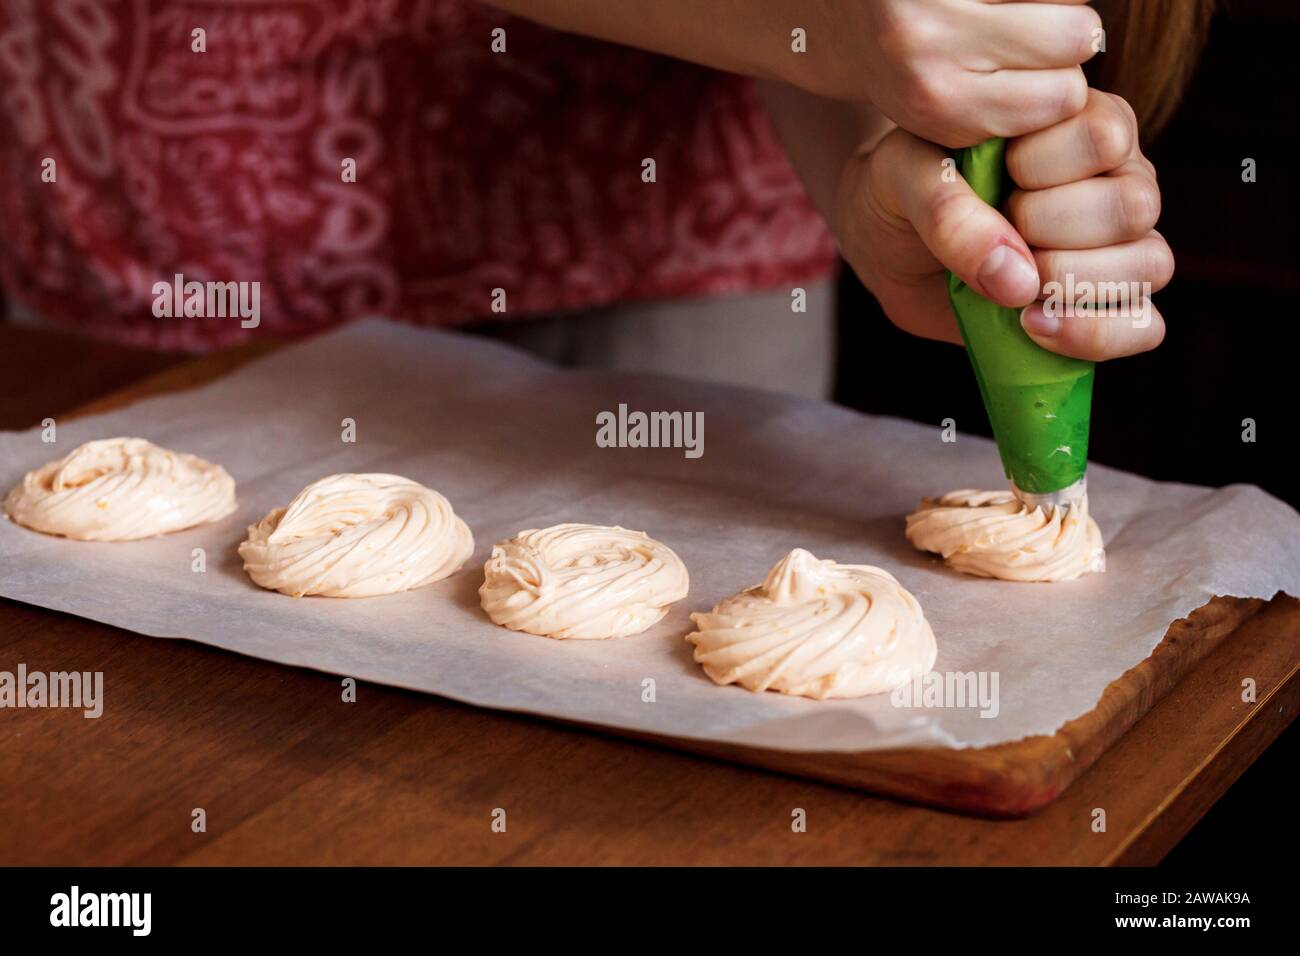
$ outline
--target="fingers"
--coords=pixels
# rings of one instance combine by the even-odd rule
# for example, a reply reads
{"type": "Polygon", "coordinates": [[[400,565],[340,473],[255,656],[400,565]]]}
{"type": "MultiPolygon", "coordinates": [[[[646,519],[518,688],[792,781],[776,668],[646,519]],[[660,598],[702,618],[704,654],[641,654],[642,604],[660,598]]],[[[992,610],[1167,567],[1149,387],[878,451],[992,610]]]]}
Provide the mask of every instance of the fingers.
{"type": "Polygon", "coordinates": [[[1052,127],[1077,114],[1086,107],[1088,95],[1087,81],[1080,67],[1051,70],[1006,70],[971,76],[968,95],[975,97],[980,105],[979,118],[984,139],[993,136],[1008,138],[1018,137],[1046,127],[1052,127]]]}
{"type": "Polygon", "coordinates": [[[1151,225],[1159,210],[1158,193],[1139,202],[1124,197],[1128,179],[1155,188],[1151,167],[1136,153],[1116,170],[1088,180],[1025,193],[1007,219],[979,199],[953,170],[943,150],[897,129],[866,156],[841,203],[849,213],[840,247],[896,325],[915,335],[952,342],[960,341],[942,279],[945,266],[986,298],[1009,307],[1022,307],[1021,324],[1039,346],[1063,355],[1098,361],[1136,354],[1156,347],[1164,339],[1165,321],[1149,297],[1169,282],[1175,265],[1166,241],[1151,225]],[[1140,210],[1124,214],[1098,215],[1102,207],[1140,210]],[[1044,196],[1052,201],[1041,208],[1028,198],[1044,196]],[[1076,191],[1091,184],[1102,191],[1091,195],[1076,191]],[[1101,220],[1101,226],[1087,222],[1089,216],[1101,220]]]}
{"type": "Polygon", "coordinates": [[[884,111],[891,119],[922,138],[951,149],[971,146],[993,137],[1014,138],[1044,127],[1056,125],[1085,109],[1088,96],[1087,79],[1079,67],[1031,70],[1005,70],[989,73],[943,71],[903,77],[898,109],[884,111]]]}
{"type": "Polygon", "coordinates": [[[1138,240],[1155,228],[1161,212],[1161,198],[1158,186],[1144,164],[1131,160],[1114,173],[1037,191],[1015,191],[1004,207],[1011,222],[1031,246],[1059,249],[1088,249],[1138,240]]]}
{"type": "Polygon", "coordinates": [[[1140,156],[1136,118],[1127,103],[1115,95],[1088,89],[1083,111],[1055,125],[1022,136],[1008,145],[1006,160],[1008,172],[1017,185],[1026,190],[1042,190],[1111,172],[1140,156]]]}
{"type": "MultiPolygon", "coordinates": [[[[994,3],[986,0],[948,0],[944,3],[917,3],[910,0],[873,0],[860,6],[866,45],[877,54],[866,58],[846,55],[836,61],[880,111],[911,133],[950,148],[970,146],[994,136],[1014,137],[1057,124],[1085,108],[1088,88],[1080,66],[1096,55],[1100,16],[1083,1],[994,3]]],[[[852,96],[848,78],[835,82],[836,95],[852,96]]]]}
{"type": "Polygon", "coordinates": [[[960,176],[954,174],[945,152],[910,135],[891,135],[877,150],[872,162],[870,190],[891,213],[909,223],[933,257],[983,296],[1004,306],[1019,307],[1035,300],[1040,287],[1036,264],[1025,242],[1002,215],[980,199],[960,176]]]}
{"type": "Polygon", "coordinates": [[[1166,287],[1172,279],[1175,268],[1174,256],[1163,236],[1154,230],[1147,236],[1134,242],[1086,250],[1033,249],[1039,273],[1045,287],[1051,283],[1080,285],[1085,282],[1094,285],[1117,282],[1146,284],[1148,292],[1157,292],[1166,287]]]}
{"type": "Polygon", "coordinates": [[[1075,4],[1032,2],[988,3],[973,11],[974,22],[969,32],[971,52],[964,63],[970,69],[985,72],[1001,70],[1036,70],[1078,66],[1092,59],[1099,50],[1098,40],[1102,26],[1101,16],[1083,0],[1074,0],[1075,4]]]}
{"type": "Polygon", "coordinates": [[[1169,284],[1175,263],[1167,242],[1154,228],[1160,216],[1161,199],[1154,168],[1141,154],[1136,119],[1128,103],[1112,95],[1091,90],[1083,111],[1055,126],[1023,136],[1009,144],[1006,159],[1009,174],[1019,187],[1004,204],[1007,217],[1031,246],[1044,284],[1043,299],[1022,312],[1022,326],[1040,346],[1062,354],[1096,361],[1130,355],[1156,347],[1164,337],[1164,321],[1148,296],[1169,284]]]}
{"type": "Polygon", "coordinates": [[[1164,338],[1165,326],[1163,318],[1150,299],[1142,298],[1123,308],[1109,310],[1104,315],[1071,307],[1058,309],[1041,302],[1032,304],[1022,312],[1021,325],[1032,339],[1043,348],[1071,357],[1096,361],[1102,361],[1136,354],[1156,348],[1164,338]]]}
{"type": "Polygon", "coordinates": [[[1141,155],[1136,120],[1126,101],[1112,95],[1091,90],[1084,111],[1054,127],[1026,135],[1009,144],[1006,161],[1011,178],[1022,188],[1011,195],[1006,206],[1008,217],[1031,245],[1060,249],[1085,249],[1139,240],[1152,230],[1160,215],[1160,194],[1153,166],[1141,155]]]}
{"type": "Polygon", "coordinates": [[[1044,282],[1044,299],[1022,310],[1021,324],[1032,339],[1044,348],[1069,356],[1099,361],[1128,356],[1153,349],[1164,339],[1165,322],[1149,296],[1167,285],[1174,272],[1174,258],[1164,238],[1155,231],[1136,242],[1080,251],[1034,251],[1044,282]]]}

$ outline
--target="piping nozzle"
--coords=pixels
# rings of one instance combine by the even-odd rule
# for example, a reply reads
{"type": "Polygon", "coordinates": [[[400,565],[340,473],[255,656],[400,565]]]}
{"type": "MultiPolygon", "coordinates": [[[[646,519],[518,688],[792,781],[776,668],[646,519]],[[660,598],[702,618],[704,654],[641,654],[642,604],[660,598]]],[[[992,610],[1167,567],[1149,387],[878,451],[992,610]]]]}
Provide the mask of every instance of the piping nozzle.
{"type": "Polygon", "coordinates": [[[1023,491],[1012,482],[1013,494],[1031,508],[1040,507],[1049,514],[1052,509],[1058,509],[1063,513],[1070,508],[1072,504],[1085,496],[1087,489],[1087,480],[1085,476],[1064,488],[1054,492],[1039,494],[1034,494],[1023,491]]]}

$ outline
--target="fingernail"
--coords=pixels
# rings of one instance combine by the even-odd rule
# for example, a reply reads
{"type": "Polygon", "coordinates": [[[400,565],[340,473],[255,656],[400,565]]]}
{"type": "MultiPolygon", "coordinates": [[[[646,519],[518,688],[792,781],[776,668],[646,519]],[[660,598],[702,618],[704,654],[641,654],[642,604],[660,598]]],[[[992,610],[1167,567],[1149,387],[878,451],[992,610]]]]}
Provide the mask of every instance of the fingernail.
{"type": "Polygon", "coordinates": [[[1009,303],[1032,300],[1038,293],[1038,278],[1036,270],[1019,252],[1005,244],[998,244],[987,257],[980,270],[978,278],[985,292],[1000,302],[1009,303]]]}
{"type": "Polygon", "coordinates": [[[1020,318],[1022,326],[1028,333],[1042,337],[1052,337],[1059,333],[1061,326],[1060,318],[1049,314],[1045,311],[1042,303],[1034,303],[1022,310],[1020,318]]]}

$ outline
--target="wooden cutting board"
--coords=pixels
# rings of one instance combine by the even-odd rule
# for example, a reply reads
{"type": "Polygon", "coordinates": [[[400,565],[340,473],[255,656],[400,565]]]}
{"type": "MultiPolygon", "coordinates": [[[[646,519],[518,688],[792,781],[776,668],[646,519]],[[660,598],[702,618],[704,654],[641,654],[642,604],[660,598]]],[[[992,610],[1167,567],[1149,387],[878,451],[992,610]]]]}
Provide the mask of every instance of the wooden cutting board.
{"type": "MultiPolygon", "coordinates": [[[[1057,733],[989,747],[961,749],[902,749],[856,753],[800,753],[687,740],[597,728],[645,742],[984,816],[1013,817],[1029,814],[1054,800],[1218,645],[1269,603],[1263,600],[1219,597],[1171,626],[1151,656],[1111,683],[1094,709],[1065,724],[1057,733]]],[[[81,407],[70,418],[117,409],[143,398],[208,383],[282,343],[263,341],[250,346],[193,360],[166,370],[81,407]]]]}

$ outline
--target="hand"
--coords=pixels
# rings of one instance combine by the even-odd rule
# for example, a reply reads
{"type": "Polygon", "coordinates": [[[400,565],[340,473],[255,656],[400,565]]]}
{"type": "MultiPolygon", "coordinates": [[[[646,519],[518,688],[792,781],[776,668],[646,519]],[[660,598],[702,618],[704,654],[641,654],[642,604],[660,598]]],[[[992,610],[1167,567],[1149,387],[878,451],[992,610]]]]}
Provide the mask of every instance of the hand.
{"type": "Polygon", "coordinates": [[[1027,332],[1045,349],[1076,357],[1101,361],[1154,349],[1164,338],[1164,321],[1154,306],[1149,306],[1149,323],[1127,317],[1073,316],[1047,321],[1041,304],[1043,285],[1073,276],[1075,286],[1082,282],[1150,283],[1153,293],[1168,284],[1174,269],[1172,252],[1154,227],[1160,212],[1160,195],[1153,166],[1140,153],[1135,117],[1123,99],[1091,90],[1084,112],[1052,127],[1010,142],[1007,154],[1008,171],[1018,187],[1003,206],[1006,217],[982,202],[962,179],[942,176],[946,152],[899,129],[887,135],[874,149],[849,161],[841,177],[833,224],[845,256],[895,324],[914,335],[961,342],[947,297],[944,269],[950,269],[987,298],[1009,307],[1029,306],[1021,318],[1027,332]]]}
{"type": "Polygon", "coordinates": [[[817,96],[871,106],[898,125],[924,139],[950,147],[970,146],[995,136],[1011,137],[1051,126],[1079,112],[1085,105],[1087,85],[1080,66],[1093,57],[1101,18],[1084,0],[654,0],[487,0],[492,5],[556,28],[622,43],[769,80],[779,80],[817,96]],[[791,51],[791,30],[806,30],[807,52],[791,51]]]}
{"type": "Polygon", "coordinates": [[[1082,0],[868,0],[835,0],[818,5],[809,34],[809,52],[793,61],[802,72],[786,78],[816,94],[847,100],[867,101],[896,124],[923,139],[952,148],[970,146],[993,137],[1013,137],[1055,125],[1084,109],[1088,87],[1080,65],[1094,57],[1095,32],[1101,28],[1101,17],[1082,0]]]}

